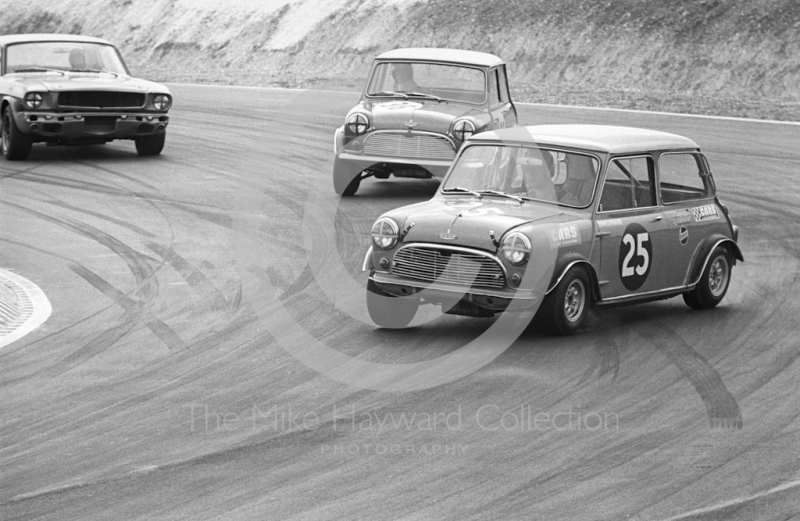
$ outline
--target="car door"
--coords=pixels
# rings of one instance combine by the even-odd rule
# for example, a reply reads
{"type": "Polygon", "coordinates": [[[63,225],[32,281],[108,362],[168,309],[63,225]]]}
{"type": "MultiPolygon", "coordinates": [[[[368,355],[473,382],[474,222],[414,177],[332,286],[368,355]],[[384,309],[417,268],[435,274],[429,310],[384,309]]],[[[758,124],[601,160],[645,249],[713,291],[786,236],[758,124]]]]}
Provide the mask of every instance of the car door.
{"type": "Polygon", "coordinates": [[[707,174],[707,164],[701,154],[695,151],[663,152],[658,159],[658,174],[659,197],[667,228],[665,232],[665,244],[669,249],[669,269],[665,274],[671,287],[677,287],[689,283],[688,276],[693,259],[702,240],[710,234],[710,229],[723,222],[722,215],[714,200],[710,178],[707,174]]]}
{"type": "Polygon", "coordinates": [[[655,161],[650,155],[612,157],[607,165],[596,214],[596,235],[600,242],[600,293],[603,300],[624,298],[628,296],[662,290],[666,282],[664,271],[668,262],[664,249],[664,231],[666,227],[663,214],[657,203],[655,184],[655,161]]]}
{"type": "Polygon", "coordinates": [[[489,87],[488,91],[490,112],[493,129],[497,129],[516,126],[517,122],[517,116],[515,108],[510,100],[508,88],[505,76],[505,66],[499,66],[490,70],[489,79],[489,87]]]}

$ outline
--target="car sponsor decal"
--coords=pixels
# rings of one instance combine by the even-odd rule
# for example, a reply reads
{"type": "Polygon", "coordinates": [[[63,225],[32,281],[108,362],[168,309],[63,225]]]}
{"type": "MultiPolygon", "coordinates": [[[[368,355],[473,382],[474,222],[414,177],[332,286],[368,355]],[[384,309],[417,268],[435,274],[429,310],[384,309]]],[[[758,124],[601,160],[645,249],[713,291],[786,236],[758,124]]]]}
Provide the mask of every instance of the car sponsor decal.
{"type": "Polygon", "coordinates": [[[397,110],[420,109],[425,105],[416,102],[402,101],[391,101],[393,102],[380,103],[375,105],[376,109],[381,110],[392,111],[397,110]]]}
{"type": "Polygon", "coordinates": [[[680,230],[679,231],[679,240],[682,245],[686,245],[688,241],[689,234],[688,230],[685,226],[681,226],[680,230]]]}
{"type": "Polygon", "coordinates": [[[666,212],[667,217],[671,220],[673,226],[677,226],[683,224],[690,223],[692,219],[692,211],[687,208],[683,209],[666,212]]]}
{"type": "Polygon", "coordinates": [[[490,207],[488,208],[474,208],[464,211],[463,211],[458,215],[462,216],[477,217],[485,216],[489,214],[499,215],[503,215],[504,213],[501,209],[494,207],[490,207]]]}
{"type": "Polygon", "coordinates": [[[694,216],[696,222],[718,219],[719,216],[716,205],[704,205],[706,206],[696,207],[692,208],[691,210],[694,216]]]}
{"type": "Polygon", "coordinates": [[[550,241],[550,248],[554,249],[559,247],[572,245],[581,244],[581,235],[575,226],[569,225],[571,226],[562,226],[552,229],[548,232],[548,237],[550,241]]]}
{"type": "Polygon", "coordinates": [[[647,279],[652,263],[653,257],[652,244],[648,233],[642,225],[632,222],[624,231],[620,245],[619,260],[619,271],[623,285],[630,291],[634,291],[640,288],[647,279]]]}

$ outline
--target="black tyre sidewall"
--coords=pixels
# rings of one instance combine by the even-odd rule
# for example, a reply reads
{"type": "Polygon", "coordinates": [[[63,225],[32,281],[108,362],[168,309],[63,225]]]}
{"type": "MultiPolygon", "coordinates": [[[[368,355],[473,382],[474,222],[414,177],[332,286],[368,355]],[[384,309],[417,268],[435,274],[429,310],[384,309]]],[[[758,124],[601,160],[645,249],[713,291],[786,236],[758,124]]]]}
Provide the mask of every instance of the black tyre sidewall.
{"type": "Polygon", "coordinates": [[[580,329],[585,321],[592,304],[592,290],[590,277],[582,267],[574,265],[565,275],[554,290],[546,296],[542,304],[543,310],[542,323],[548,333],[563,336],[573,335],[580,329]],[[584,287],[584,296],[585,300],[581,314],[577,320],[571,322],[567,319],[564,307],[564,303],[567,289],[575,279],[580,279],[584,287]]]}
{"type": "Polygon", "coordinates": [[[684,295],[684,301],[691,307],[695,309],[709,309],[718,305],[727,293],[731,281],[732,273],[732,262],[730,254],[726,248],[722,246],[717,246],[708,258],[708,261],[694,290],[684,295]],[[714,296],[709,285],[709,273],[714,263],[720,256],[724,257],[727,264],[728,271],[726,285],[724,290],[719,296],[714,296]]]}
{"type": "Polygon", "coordinates": [[[160,154],[164,148],[166,136],[166,132],[152,136],[140,137],[136,138],[135,142],[137,153],[141,156],[151,156],[160,154]]]}
{"type": "Polygon", "coordinates": [[[3,132],[8,132],[8,147],[3,146],[0,140],[0,146],[4,157],[8,160],[21,160],[25,159],[29,156],[32,145],[32,139],[21,132],[17,126],[10,108],[6,108],[2,114],[2,123],[3,132]]]}
{"type": "Polygon", "coordinates": [[[370,317],[379,327],[394,329],[399,329],[407,327],[413,319],[419,306],[419,300],[409,297],[396,297],[383,292],[372,279],[369,278],[367,288],[367,306],[370,317]]]}

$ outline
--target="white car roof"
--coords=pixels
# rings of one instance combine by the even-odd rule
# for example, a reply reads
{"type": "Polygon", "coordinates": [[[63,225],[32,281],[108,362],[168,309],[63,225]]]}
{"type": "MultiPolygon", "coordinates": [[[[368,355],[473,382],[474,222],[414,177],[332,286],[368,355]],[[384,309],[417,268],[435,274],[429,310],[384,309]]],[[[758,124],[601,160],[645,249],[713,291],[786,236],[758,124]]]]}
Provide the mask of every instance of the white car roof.
{"type": "Polygon", "coordinates": [[[99,43],[113,45],[110,41],[103,39],[89,36],[66,34],[43,33],[41,34],[20,34],[0,36],[0,45],[44,41],[80,42],[95,43],[99,43]]]}
{"type": "Polygon", "coordinates": [[[578,124],[563,124],[559,125],[543,125],[516,127],[481,133],[471,137],[469,141],[501,141],[518,142],[592,150],[608,153],[633,153],[654,150],[681,149],[699,149],[698,145],[690,139],[676,134],[640,128],[617,126],[578,124]]]}
{"type": "Polygon", "coordinates": [[[428,60],[450,62],[491,67],[505,63],[498,57],[491,54],[475,51],[455,49],[431,48],[406,48],[402,49],[397,49],[385,52],[376,57],[377,60],[403,60],[424,61],[428,60]]]}

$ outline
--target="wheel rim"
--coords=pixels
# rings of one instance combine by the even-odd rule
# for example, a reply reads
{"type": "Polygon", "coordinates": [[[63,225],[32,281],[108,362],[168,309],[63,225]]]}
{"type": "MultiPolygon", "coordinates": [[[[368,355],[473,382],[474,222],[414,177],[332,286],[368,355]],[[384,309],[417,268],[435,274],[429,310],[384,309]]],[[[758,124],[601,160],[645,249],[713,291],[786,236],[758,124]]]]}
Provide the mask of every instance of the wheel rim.
{"type": "Polygon", "coordinates": [[[714,259],[710,267],[708,277],[708,284],[710,292],[714,297],[718,297],[723,294],[727,286],[730,272],[727,259],[722,254],[714,259]]]}
{"type": "Polygon", "coordinates": [[[566,290],[564,304],[565,317],[570,322],[576,322],[581,316],[585,307],[586,295],[584,284],[580,279],[574,279],[569,285],[566,290]]]}

